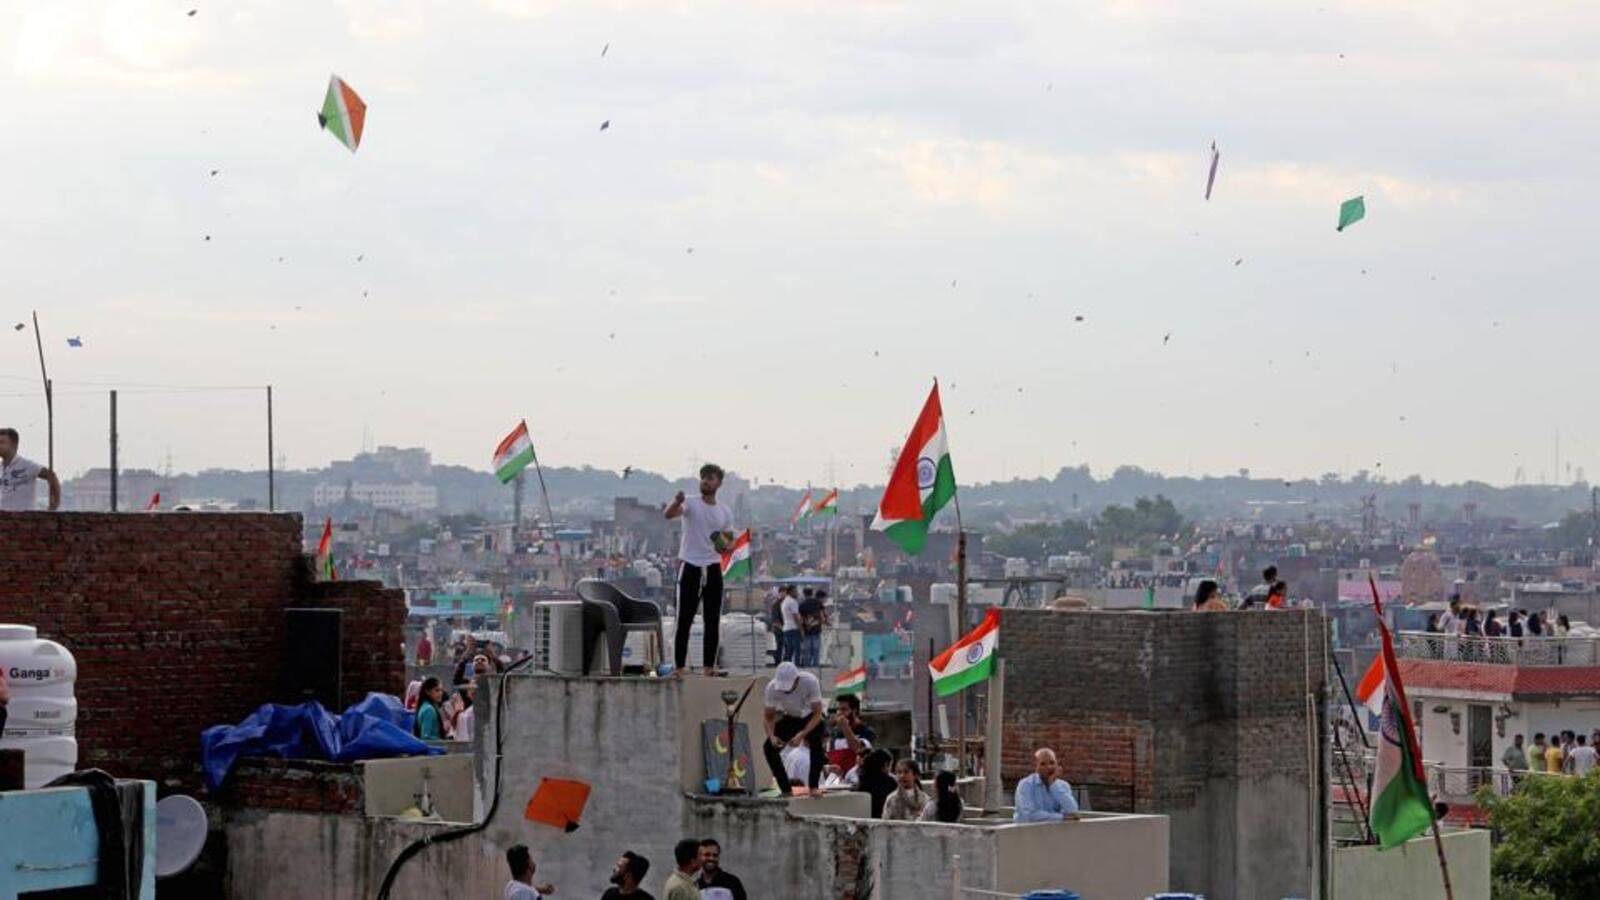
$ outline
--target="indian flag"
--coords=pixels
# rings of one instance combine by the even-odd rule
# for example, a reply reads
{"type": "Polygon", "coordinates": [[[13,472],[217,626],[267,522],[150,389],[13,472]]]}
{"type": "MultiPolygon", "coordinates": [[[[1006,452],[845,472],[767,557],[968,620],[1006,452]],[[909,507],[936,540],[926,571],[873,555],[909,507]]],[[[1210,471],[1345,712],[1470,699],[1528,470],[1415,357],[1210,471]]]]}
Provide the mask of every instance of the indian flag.
{"type": "Polygon", "coordinates": [[[336,581],[337,577],[332,557],[332,542],[333,536],[331,524],[331,517],[326,517],[325,524],[316,552],[315,565],[316,574],[319,580],[336,581]]]}
{"type": "Polygon", "coordinates": [[[1376,765],[1371,788],[1370,826],[1379,839],[1380,850],[1399,846],[1427,830],[1433,823],[1433,806],[1429,796],[1418,746],[1389,631],[1384,622],[1376,585],[1369,575],[1381,639],[1380,657],[1384,665],[1383,700],[1376,765]]]}
{"type": "Polygon", "coordinates": [[[495,451],[492,463],[498,478],[502,483],[508,483],[513,479],[535,459],[534,451],[525,421],[523,421],[508,435],[500,442],[495,451]]]}
{"type": "Polygon", "coordinates": [[[830,516],[837,515],[838,490],[834,489],[819,500],[811,510],[811,516],[830,516]]]}
{"type": "Polygon", "coordinates": [[[867,680],[867,666],[863,664],[856,668],[838,675],[833,682],[833,690],[836,695],[849,694],[858,694],[863,693],[867,680]]]}
{"type": "Polygon", "coordinates": [[[743,577],[748,579],[751,575],[751,533],[747,528],[721,556],[721,567],[725,581],[743,577]]]}
{"type": "Polygon", "coordinates": [[[798,523],[801,519],[808,518],[811,513],[811,505],[812,491],[808,488],[791,514],[790,523],[791,527],[798,523]]]}
{"type": "Polygon", "coordinates": [[[929,669],[937,695],[943,697],[989,678],[993,671],[995,653],[999,637],[1000,610],[991,606],[979,626],[963,637],[932,660],[929,669]]]}
{"type": "Polygon", "coordinates": [[[354,152],[358,148],[364,128],[366,104],[344,81],[334,74],[330,79],[329,86],[322,109],[318,114],[319,124],[354,152]]]}
{"type": "Polygon", "coordinates": [[[911,432],[898,455],[872,528],[882,532],[910,555],[918,555],[924,548],[930,523],[935,515],[956,496],[956,483],[947,443],[938,388],[935,384],[911,432]]]}

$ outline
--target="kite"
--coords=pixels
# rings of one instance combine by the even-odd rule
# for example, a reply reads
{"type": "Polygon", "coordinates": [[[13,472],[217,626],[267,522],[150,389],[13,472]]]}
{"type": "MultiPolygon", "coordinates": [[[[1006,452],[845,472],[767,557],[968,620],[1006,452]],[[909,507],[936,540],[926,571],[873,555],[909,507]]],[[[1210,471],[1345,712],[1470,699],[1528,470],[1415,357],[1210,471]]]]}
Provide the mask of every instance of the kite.
{"type": "Polygon", "coordinates": [[[600,55],[603,59],[605,57],[609,49],[609,43],[606,43],[604,46],[600,55]]]}
{"type": "Polygon", "coordinates": [[[14,330],[19,332],[25,330],[26,326],[24,323],[18,323],[14,326],[14,330]]]}
{"type": "Polygon", "coordinates": [[[543,778],[525,808],[525,816],[527,820],[560,828],[569,833],[578,829],[580,817],[591,791],[590,785],[580,781],[561,779],[543,778]]]}
{"type": "Polygon", "coordinates": [[[78,348],[84,347],[81,337],[68,337],[67,342],[69,347],[78,348]]]}
{"type": "Polygon", "coordinates": [[[1214,141],[1211,143],[1211,159],[1205,193],[1205,200],[1208,202],[1211,196],[1220,158],[1219,152],[1214,141]]]}
{"type": "Polygon", "coordinates": [[[317,117],[321,127],[329,132],[354,152],[358,149],[364,128],[366,104],[351,88],[336,75],[332,75],[323,106],[317,117]]]}
{"type": "Polygon", "coordinates": [[[609,129],[610,125],[609,120],[604,120],[601,124],[599,128],[600,131],[604,131],[609,129]]]}
{"type": "Polygon", "coordinates": [[[1364,196],[1358,196],[1342,203],[1340,208],[1338,224],[1335,231],[1342,232],[1345,228],[1362,220],[1365,215],[1364,196]]]}

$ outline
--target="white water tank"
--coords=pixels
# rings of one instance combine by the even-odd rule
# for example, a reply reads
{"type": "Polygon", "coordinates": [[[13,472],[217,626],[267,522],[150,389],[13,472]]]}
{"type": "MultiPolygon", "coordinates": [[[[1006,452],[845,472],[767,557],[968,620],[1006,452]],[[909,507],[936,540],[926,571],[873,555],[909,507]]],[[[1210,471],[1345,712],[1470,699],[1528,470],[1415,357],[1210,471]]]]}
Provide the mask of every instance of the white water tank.
{"type": "Polygon", "coordinates": [[[25,756],[25,787],[35,788],[76,769],[78,753],[75,735],[77,705],[74,695],[76,662],[68,650],[55,642],[38,638],[36,628],[27,625],[0,624],[0,672],[4,673],[11,697],[7,708],[8,716],[0,742],[0,748],[24,750],[25,756]]]}

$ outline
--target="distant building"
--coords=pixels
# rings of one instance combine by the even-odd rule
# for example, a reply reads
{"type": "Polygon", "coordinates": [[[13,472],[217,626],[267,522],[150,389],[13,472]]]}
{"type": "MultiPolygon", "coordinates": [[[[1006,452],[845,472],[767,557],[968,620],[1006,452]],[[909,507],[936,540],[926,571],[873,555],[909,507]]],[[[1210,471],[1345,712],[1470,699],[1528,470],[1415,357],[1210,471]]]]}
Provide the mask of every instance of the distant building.
{"type": "Polygon", "coordinates": [[[398,483],[374,483],[352,482],[347,484],[323,483],[316,486],[313,492],[313,504],[319,507],[326,507],[348,500],[369,505],[375,508],[408,512],[421,512],[437,510],[439,503],[438,489],[434,486],[416,482],[398,483]]]}
{"type": "MultiPolygon", "coordinates": [[[[155,471],[143,469],[119,470],[117,489],[119,511],[144,510],[157,492],[161,494],[161,509],[172,509],[179,501],[177,490],[168,479],[155,471]]],[[[110,469],[94,468],[64,485],[62,507],[67,510],[91,512],[111,510],[110,469]]],[[[38,496],[43,499],[45,492],[41,489],[38,496]]]]}

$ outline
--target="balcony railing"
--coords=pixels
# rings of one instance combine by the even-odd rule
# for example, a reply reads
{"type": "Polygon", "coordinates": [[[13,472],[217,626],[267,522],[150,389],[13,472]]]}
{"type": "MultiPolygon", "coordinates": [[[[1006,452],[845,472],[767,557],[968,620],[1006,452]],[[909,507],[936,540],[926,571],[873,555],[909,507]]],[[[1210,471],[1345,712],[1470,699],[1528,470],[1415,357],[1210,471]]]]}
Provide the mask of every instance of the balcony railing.
{"type": "Polygon", "coordinates": [[[1600,666],[1600,637],[1466,637],[1428,632],[1398,631],[1396,653],[1403,658],[1443,660],[1517,666],[1600,666]]]}
{"type": "MultiPolygon", "coordinates": [[[[1491,788],[1495,794],[1502,796],[1510,794],[1523,779],[1569,777],[1540,771],[1522,771],[1514,772],[1498,767],[1479,767],[1447,766],[1437,763],[1424,761],[1423,766],[1430,796],[1436,800],[1452,804],[1470,805],[1475,803],[1479,789],[1486,786],[1491,788]]],[[[1349,757],[1353,776],[1359,781],[1358,788],[1364,796],[1369,789],[1370,781],[1375,765],[1375,757],[1370,754],[1353,754],[1349,757]]]]}

